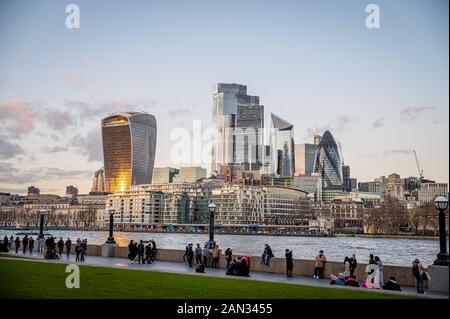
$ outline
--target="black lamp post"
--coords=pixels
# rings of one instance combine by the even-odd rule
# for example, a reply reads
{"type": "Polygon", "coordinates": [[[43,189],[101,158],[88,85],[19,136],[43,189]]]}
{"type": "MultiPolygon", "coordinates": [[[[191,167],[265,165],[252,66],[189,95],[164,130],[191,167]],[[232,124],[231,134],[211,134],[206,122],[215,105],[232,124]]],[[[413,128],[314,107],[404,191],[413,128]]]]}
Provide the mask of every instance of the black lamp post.
{"type": "Polygon", "coordinates": [[[109,236],[107,240],[106,239],[106,244],[116,244],[116,243],[113,236],[113,231],[114,219],[115,209],[110,209],[108,210],[109,216],[109,236]]]}
{"type": "Polygon", "coordinates": [[[434,265],[449,266],[449,257],[446,246],[446,241],[445,218],[445,211],[448,206],[448,199],[444,196],[437,196],[434,201],[435,206],[439,211],[439,225],[440,247],[440,251],[437,256],[437,258],[434,262],[434,265]]]}
{"type": "Polygon", "coordinates": [[[213,202],[208,205],[208,209],[210,214],[210,218],[209,237],[209,244],[211,249],[214,248],[214,214],[216,210],[216,206],[213,202]]]}
{"type": "Polygon", "coordinates": [[[43,238],[44,236],[43,232],[44,222],[44,218],[46,214],[46,210],[45,209],[41,209],[39,210],[40,220],[40,227],[39,238],[43,238]]]}

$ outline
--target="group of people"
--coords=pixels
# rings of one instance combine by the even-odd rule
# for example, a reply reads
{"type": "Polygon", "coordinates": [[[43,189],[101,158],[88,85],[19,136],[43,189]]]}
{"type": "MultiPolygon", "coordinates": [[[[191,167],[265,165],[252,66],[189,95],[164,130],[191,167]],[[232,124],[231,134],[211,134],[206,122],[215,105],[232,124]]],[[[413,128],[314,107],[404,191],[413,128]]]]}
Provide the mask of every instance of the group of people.
{"type": "Polygon", "coordinates": [[[146,264],[144,263],[150,264],[154,262],[156,258],[157,250],[156,243],[153,239],[148,241],[146,246],[144,241],[140,239],[139,243],[135,242],[131,239],[128,248],[129,252],[128,259],[132,262],[136,262],[139,264],[146,264]]]}
{"type": "MultiPolygon", "coordinates": [[[[219,261],[221,253],[222,252],[218,245],[214,243],[212,249],[209,248],[209,243],[205,243],[202,248],[197,242],[195,250],[193,247],[193,243],[189,243],[185,248],[185,252],[183,256],[183,261],[188,263],[189,267],[193,267],[194,256],[197,269],[197,272],[204,272],[204,268],[208,267],[208,256],[212,254],[212,258],[211,267],[213,268],[217,268],[219,264],[219,261]]],[[[225,255],[230,254],[229,247],[225,255]]]]}

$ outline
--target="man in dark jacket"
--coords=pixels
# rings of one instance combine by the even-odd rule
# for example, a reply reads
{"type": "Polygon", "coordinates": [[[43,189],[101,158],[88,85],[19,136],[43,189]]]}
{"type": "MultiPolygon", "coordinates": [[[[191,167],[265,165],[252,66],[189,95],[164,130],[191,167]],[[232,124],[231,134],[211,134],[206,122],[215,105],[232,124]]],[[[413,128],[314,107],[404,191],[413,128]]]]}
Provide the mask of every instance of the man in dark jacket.
{"type": "Polygon", "coordinates": [[[357,261],[356,256],[354,253],[351,258],[349,260],[350,276],[353,276],[355,272],[357,265],[357,261]]]}
{"type": "Polygon", "coordinates": [[[22,244],[23,252],[25,255],[28,246],[28,242],[29,240],[27,235],[25,235],[24,239],[23,237],[22,244]]]}
{"type": "Polygon", "coordinates": [[[143,265],[145,263],[144,259],[144,255],[145,247],[143,243],[143,240],[140,240],[140,242],[137,248],[138,256],[138,263],[140,264],[142,260],[143,265]]]}
{"type": "Polygon", "coordinates": [[[20,244],[21,242],[19,237],[17,236],[14,243],[15,243],[15,251],[17,254],[20,247],[20,244]]]}
{"type": "Polygon", "coordinates": [[[135,246],[133,240],[130,240],[130,242],[128,246],[129,252],[128,257],[132,262],[134,259],[134,250],[135,246]]]}
{"type": "Polygon", "coordinates": [[[286,271],[287,277],[292,277],[293,263],[293,261],[292,250],[286,249],[285,253],[286,261],[286,271]]]}
{"type": "Polygon", "coordinates": [[[187,256],[189,267],[193,267],[192,264],[192,263],[194,256],[193,246],[194,245],[190,244],[189,243],[188,248],[187,256]]]}
{"type": "Polygon", "coordinates": [[[61,257],[63,252],[64,246],[64,242],[62,238],[63,237],[61,237],[57,244],[58,248],[58,252],[61,259],[61,257]]]}
{"type": "Polygon", "coordinates": [[[65,242],[67,257],[68,258],[70,257],[71,245],[72,244],[70,238],[67,238],[67,241],[65,242]]]}

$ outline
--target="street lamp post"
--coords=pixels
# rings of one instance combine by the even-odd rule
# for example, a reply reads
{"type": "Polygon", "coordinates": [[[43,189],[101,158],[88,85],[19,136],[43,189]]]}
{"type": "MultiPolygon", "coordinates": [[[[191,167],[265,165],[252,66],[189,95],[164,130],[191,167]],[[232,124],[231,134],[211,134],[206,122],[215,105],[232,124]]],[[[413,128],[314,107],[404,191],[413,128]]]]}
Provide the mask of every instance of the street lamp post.
{"type": "Polygon", "coordinates": [[[43,232],[44,222],[44,218],[46,214],[46,210],[45,209],[41,209],[39,210],[40,220],[40,227],[39,238],[43,238],[44,236],[43,232]]]}
{"type": "Polygon", "coordinates": [[[434,201],[434,205],[439,211],[439,225],[440,247],[440,251],[437,256],[437,258],[434,262],[434,265],[449,266],[449,257],[446,246],[446,241],[445,218],[445,211],[448,206],[448,199],[444,196],[437,196],[434,201]]]}
{"type": "Polygon", "coordinates": [[[115,209],[110,209],[108,210],[109,216],[109,236],[106,242],[106,244],[116,244],[115,239],[114,241],[113,233],[114,219],[115,209]]]}
{"type": "Polygon", "coordinates": [[[215,248],[211,246],[215,245],[214,244],[214,214],[216,210],[216,206],[213,202],[208,205],[208,209],[210,214],[210,219],[209,234],[209,238],[210,248],[215,248]]]}

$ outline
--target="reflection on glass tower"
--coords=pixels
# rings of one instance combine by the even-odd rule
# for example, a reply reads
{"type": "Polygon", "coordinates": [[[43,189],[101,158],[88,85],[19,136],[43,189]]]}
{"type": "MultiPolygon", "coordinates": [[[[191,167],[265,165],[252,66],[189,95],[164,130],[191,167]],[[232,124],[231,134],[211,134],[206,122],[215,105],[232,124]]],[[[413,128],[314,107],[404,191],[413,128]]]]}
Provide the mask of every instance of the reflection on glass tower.
{"type": "Polygon", "coordinates": [[[294,150],[293,125],[280,117],[272,113],[270,122],[271,126],[271,139],[270,139],[273,163],[273,173],[280,177],[293,177],[295,165],[294,156],[294,150]]]}
{"type": "Polygon", "coordinates": [[[111,193],[119,191],[125,191],[129,190],[131,185],[147,184],[151,183],[154,164],[157,132],[156,120],[154,116],[146,113],[138,112],[124,112],[111,115],[102,120],[102,131],[104,162],[105,180],[106,191],[111,193]]]}
{"type": "Polygon", "coordinates": [[[342,177],[342,166],[340,157],[337,145],[332,135],[328,130],[322,136],[318,149],[314,165],[314,172],[319,173],[323,179],[324,187],[342,187],[343,182],[342,177]]]}

